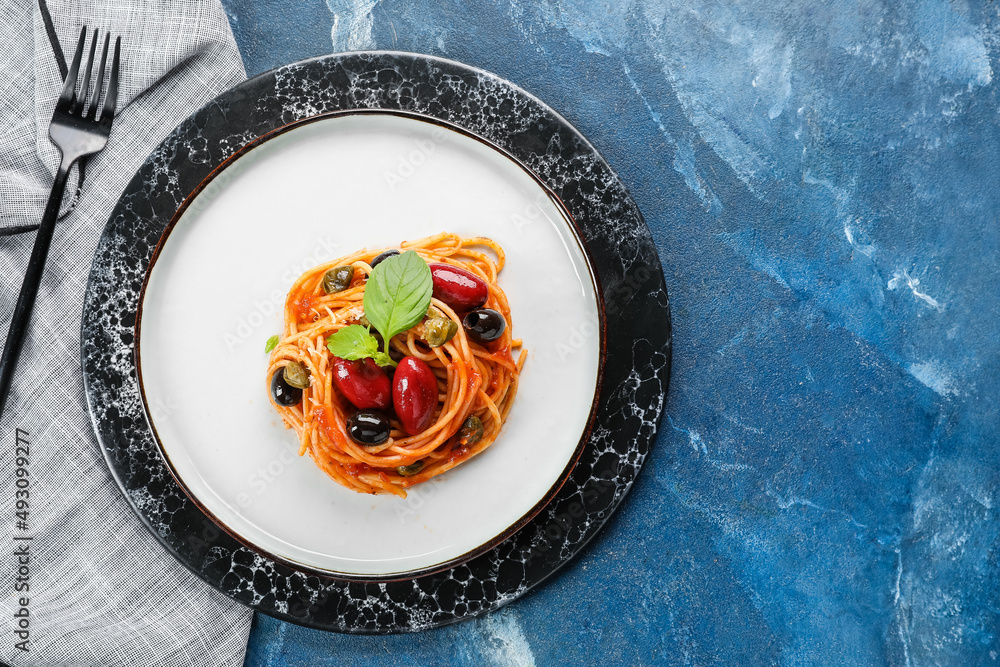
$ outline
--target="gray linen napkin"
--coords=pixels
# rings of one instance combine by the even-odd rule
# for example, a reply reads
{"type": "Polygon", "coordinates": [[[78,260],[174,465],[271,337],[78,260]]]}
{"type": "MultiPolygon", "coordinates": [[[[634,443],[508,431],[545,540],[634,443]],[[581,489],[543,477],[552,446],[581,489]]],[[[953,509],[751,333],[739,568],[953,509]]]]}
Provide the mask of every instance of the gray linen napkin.
{"type": "Polygon", "coordinates": [[[169,665],[178,667],[243,665],[251,613],[201,582],[170,556],[137,520],[113,481],[99,450],[86,411],[80,366],[79,335],[83,294],[95,244],[120,193],[151,150],[183,119],[219,92],[246,78],[228,23],[218,0],[143,0],[88,2],[5,0],[0,6],[0,150],[0,340],[5,336],[35,234],[23,229],[39,222],[57,163],[57,152],[47,138],[48,127],[67,61],[72,59],[81,25],[122,34],[123,52],[119,112],[106,149],[86,162],[83,179],[75,178],[67,189],[64,217],[58,225],[8,405],[0,425],[0,659],[14,665],[169,665]]]}

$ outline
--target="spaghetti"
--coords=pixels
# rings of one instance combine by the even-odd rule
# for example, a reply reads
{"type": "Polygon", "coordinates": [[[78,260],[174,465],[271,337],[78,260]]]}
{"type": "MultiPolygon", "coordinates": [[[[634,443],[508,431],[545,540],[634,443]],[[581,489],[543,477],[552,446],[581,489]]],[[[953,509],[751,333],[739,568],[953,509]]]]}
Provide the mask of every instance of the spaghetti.
{"type": "Polygon", "coordinates": [[[436,379],[438,398],[429,426],[417,433],[406,433],[398,416],[389,416],[389,439],[372,447],[354,440],[348,426],[356,409],[333,380],[334,357],[326,345],[330,336],[350,325],[365,324],[364,299],[373,262],[384,250],[363,250],[312,269],[300,276],[289,291],[284,310],[284,330],[270,356],[267,381],[293,361],[308,370],[309,379],[298,404],[282,405],[270,398],[286,425],[297,433],[300,442],[299,455],[309,454],[317,466],[338,483],[359,493],[407,495],[405,489],[441,474],[483,452],[495,441],[511,408],[525,356],[523,348],[515,359],[511,351],[520,347],[521,341],[513,338],[508,300],[496,281],[505,259],[503,249],[492,239],[444,233],[399,245],[402,251],[413,251],[428,263],[445,264],[465,270],[485,282],[488,289],[485,306],[503,315],[507,325],[493,342],[477,343],[464,327],[460,312],[438,297],[430,299],[435,317],[453,320],[458,330],[448,341],[433,348],[428,342],[430,327],[428,318],[390,339],[388,349],[392,358],[413,357],[426,363],[436,379]],[[323,282],[328,270],[350,266],[354,273],[340,291],[327,294],[323,282]],[[481,423],[481,437],[468,435],[468,425],[481,423]]]}

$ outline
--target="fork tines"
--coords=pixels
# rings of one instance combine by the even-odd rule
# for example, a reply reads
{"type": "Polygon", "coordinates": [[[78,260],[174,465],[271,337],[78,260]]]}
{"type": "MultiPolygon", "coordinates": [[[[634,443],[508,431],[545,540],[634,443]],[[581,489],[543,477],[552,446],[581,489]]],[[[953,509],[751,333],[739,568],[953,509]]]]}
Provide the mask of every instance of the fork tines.
{"type": "Polygon", "coordinates": [[[84,27],[61,93],[56,104],[49,127],[49,137],[62,156],[53,181],[52,190],[38,229],[25,274],[11,318],[9,332],[0,355],[0,415],[9,396],[10,387],[38,293],[70,169],[81,158],[98,153],[107,146],[117,102],[121,39],[117,37],[105,95],[102,106],[101,96],[110,39],[105,35],[100,64],[95,76],[93,64],[97,48],[98,33],[94,32],[85,73],[80,91],[76,93],[76,85],[87,35],[84,27]],[[95,78],[93,97],[89,98],[91,77],[95,78]]]}
{"type": "Polygon", "coordinates": [[[102,104],[101,97],[111,34],[105,34],[100,62],[95,79],[94,90],[88,105],[88,98],[99,33],[95,28],[80,92],[76,93],[76,84],[86,40],[87,29],[85,25],[81,31],[79,41],[60,96],[56,105],[57,110],[79,116],[83,116],[86,109],[86,117],[90,120],[99,120],[103,123],[109,123],[113,118],[117,99],[121,36],[116,38],[107,90],[100,116],[96,115],[102,104]]]}

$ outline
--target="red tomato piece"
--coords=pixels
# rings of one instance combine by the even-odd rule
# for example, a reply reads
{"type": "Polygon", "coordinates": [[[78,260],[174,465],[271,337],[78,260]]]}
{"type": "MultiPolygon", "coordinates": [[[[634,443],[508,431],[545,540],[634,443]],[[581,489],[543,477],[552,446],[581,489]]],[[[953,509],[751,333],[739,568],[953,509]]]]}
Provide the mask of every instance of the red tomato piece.
{"type": "Polygon", "coordinates": [[[426,362],[415,357],[407,356],[400,361],[394,373],[392,397],[396,415],[407,433],[413,435],[422,432],[430,425],[434,412],[438,405],[438,391],[437,378],[426,362]]]}

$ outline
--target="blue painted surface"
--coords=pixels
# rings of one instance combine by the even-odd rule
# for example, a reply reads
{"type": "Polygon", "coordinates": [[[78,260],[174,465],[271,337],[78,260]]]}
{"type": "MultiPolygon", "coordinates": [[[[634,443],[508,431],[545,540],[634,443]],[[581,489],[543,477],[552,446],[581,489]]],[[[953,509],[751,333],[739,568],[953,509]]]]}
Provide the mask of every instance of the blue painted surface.
{"type": "Polygon", "coordinates": [[[674,373],[662,433],[632,495],[595,544],[544,588],[497,613],[465,624],[412,636],[354,637],[320,633],[258,616],[251,638],[246,665],[514,665],[537,664],[792,665],[984,665],[1000,663],[1000,443],[996,402],[1000,386],[997,210],[1000,195],[997,75],[1000,28],[996,5],[932,0],[800,2],[679,0],[675,2],[358,0],[295,3],[225,0],[250,75],[307,56],[348,49],[387,48],[442,55],[488,69],[540,96],[589,137],[629,186],[657,241],[671,294],[675,329],[674,373]]]}

